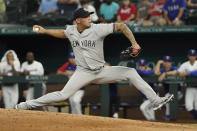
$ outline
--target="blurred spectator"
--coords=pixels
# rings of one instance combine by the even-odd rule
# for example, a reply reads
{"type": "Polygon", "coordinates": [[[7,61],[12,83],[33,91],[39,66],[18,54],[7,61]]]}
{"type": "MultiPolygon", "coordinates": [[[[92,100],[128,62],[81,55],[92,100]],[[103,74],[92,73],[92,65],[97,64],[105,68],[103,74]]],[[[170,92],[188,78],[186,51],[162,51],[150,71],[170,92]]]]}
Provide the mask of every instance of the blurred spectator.
{"type": "MultiPolygon", "coordinates": [[[[172,73],[177,71],[177,67],[176,66],[172,66],[172,60],[170,56],[165,56],[164,55],[163,60],[159,60],[156,65],[155,70],[155,75],[156,75],[160,76],[158,78],[159,83],[160,81],[161,83],[166,76],[167,75],[174,75],[174,73],[172,73]],[[162,65],[163,67],[160,66],[162,65]]],[[[165,120],[169,120],[170,112],[170,108],[169,104],[166,104],[166,109],[165,116],[162,118],[165,120]]],[[[163,84],[165,96],[169,95],[169,84],[163,83],[161,84],[163,84]]],[[[178,91],[178,100],[180,100],[183,96],[183,95],[181,91],[181,87],[179,84],[178,91]]]]}
{"type": "Polygon", "coordinates": [[[2,89],[0,84],[0,102],[2,99],[2,89]]]}
{"type": "Polygon", "coordinates": [[[118,22],[124,23],[130,25],[130,26],[134,24],[134,21],[136,17],[136,9],[135,5],[130,2],[130,0],[122,0],[123,2],[122,1],[122,6],[119,8],[117,18],[118,22]]]}
{"type": "Polygon", "coordinates": [[[150,8],[151,4],[152,3],[150,3],[146,0],[142,0],[138,3],[137,8],[137,14],[136,19],[138,24],[141,25],[144,21],[145,20],[149,19],[148,18],[148,9],[150,8]]]}
{"type": "Polygon", "coordinates": [[[80,0],[80,2],[83,8],[84,8],[88,11],[90,12],[94,12],[95,13],[91,15],[91,19],[93,23],[94,22],[98,21],[98,17],[96,11],[97,10],[93,7],[95,6],[93,6],[90,4],[89,4],[88,0],[80,0]]]}
{"type": "MultiPolygon", "coordinates": [[[[80,0],[73,0],[79,5],[80,5],[80,0]]],[[[90,1],[91,1],[92,0],[90,0],[90,1]]]]}
{"type": "MultiPolygon", "coordinates": [[[[141,93],[143,98],[143,102],[140,106],[140,110],[141,110],[144,116],[147,120],[154,121],[155,119],[155,111],[153,110],[151,102],[149,101],[145,95],[141,93]]],[[[141,58],[138,62],[138,66],[136,70],[137,70],[138,74],[141,76],[149,76],[154,74],[154,72],[151,68],[147,66],[146,60],[142,59],[141,58]]],[[[149,83],[154,91],[157,93],[158,92],[156,87],[155,87],[153,83],[149,83]]]]}
{"type": "Polygon", "coordinates": [[[148,0],[148,2],[153,3],[157,2],[157,0],[148,0]]]}
{"type": "Polygon", "coordinates": [[[4,22],[4,17],[6,9],[5,0],[0,0],[0,23],[4,22]]]}
{"type": "MultiPolygon", "coordinates": [[[[2,96],[3,98],[2,93],[1,83],[0,85],[0,108],[2,108],[2,96]]],[[[0,70],[1,68],[1,61],[0,63],[0,70]]]]}
{"type": "MultiPolygon", "coordinates": [[[[26,60],[22,65],[21,69],[21,73],[26,76],[31,75],[44,75],[44,69],[41,63],[35,60],[34,57],[34,53],[32,52],[27,52],[26,57],[27,62],[26,60]]],[[[24,91],[24,95],[27,101],[28,100],[34,99],[34,84],[28,84],[28,88],[27,86],[28,89],[24,91]]],[[[43,93],[45,90],[46,89],[43,89],[43,93]]]]}
{"type": "Polygon", "coordinates": [[[102,3],[102,1],[100,0],[94,0],[94,3],[93,4],[96,9],[97,12],[99,12],[100,6],[102,3]]]}
{"type": "Polygon", "coordinates": [[[41,2],[41,0],[27,0],[26,2],[25,0],[26,8],[27,8],[26,12],[27,14],[25,15],[27,15],[37,12],[40,4],[41,2]]]}
{"type": "Polygon", "coordinates": [[[57,3],[58,7],[58,11],[62,14],[67,13],[73,13],[78,7],[78,3],[74,0],[58,0],[58,5],[57,3]]]}
{"type": "Polygon", "coordinates": [[[165,0],[158,0],[155,4],[154,2],[150,8],[149,7],[148,14],[150,15],[150,19],[149,17],[148,21],[144,21],[143,26],[154,26],[152,25],[161,26],[166,24],[166,23],[165,19],[163,17],[162,10],[164,6],[165,2],[165,0]]]}
{"type": "MultiPolygon", "coordinates": [[[[8,50],[4,55],[2,59],[1,58],[0,75],[3,76],[9,76],[18,75],[18,73],[20,69],[20,63],[18,58],[16,54],[13,50],[8,50]]],[[[2,85],[3,99],[4,100],[5,108],[14,108],[18,101],[19,95],[18,84],[12,84],[8,83],[10,84],[4,84],[2,85]]]]}
{"type": "Polygon", "coordinates": [[[191,9],[192,8],[193,9],[197,9],[197,0],[187,0],[187,6],[191,9]]]}
{"type": "MultiPolygon", "coordinates": [[[[82,89],[81,87],[81,89],[74,93],[69,99],[69,100],[71,107],[71,113],[74,114],[82,114],[81,103],[83,97],[85,92],[83,87],[82,89]]],[[[67,62],[62,66],[58,69],[56,74],[59,75],[64,75],[69,77],[70,78],[74,73],[76,69],[76,66],[75,57],[73,53],[74,52],[70,52],[68,62],[67,62]]]]}
{"type": "Polygon", "coordinates": [[[3,96],[1,85],[0,86],[0,108],[4,108],[4,107],[3,98],[2,100],[3,96]]]}
{"type": "Polygon", "coordinates": [[[39,13],[44,14],[56,12],[58,8],[57,5],[57,0],[42,0],[38,11],[39,13]]]}
{"type": "Polygon", "coordinates": [[[184,13],[186,9],[186,4],[184,0],[167,0],[164,6],[163,10],[164,12],[164,16],[166,21],[168,25],[173,25],[178,26],[183,24],[183,21],[185,17],[185,13],[184,13]]]}
{"type": "Polygon", "coordinates": [[[116,83],[111,83],[109,84],[110,94],[110,106],[111,110],[110,108],[111,113],[110,111],[110,116],[112,116],[114,118],[119,118],[119,105],[120,101],[119,103],[118,90],[118,84],[116,83]],[[115,107],[114,109],[112,108],[115,107]]]}
{"type": "Polygon", "coordinates": [[[101,22],[105,23],[109,23],[114,22],[116,21],[117,13],[118,13],[119,5],[115,2],[112,0],[104,0],[106,1],[102,4],[100,8],[101,22]]]}
{"type": "MultiPolygon", "coordinates": [[[[2,86],[0,83],[0,108],[3,108],[4,107],[2,99],[3,98],[2,89],[1,85],[2,86]]],[[[1,68],[1,61],[0,63],[0,70],[1,68]]]]}
{"type": "MultiPolygon", "coordinates": [[[[1,108],[1,101],[2,101],[2,96],[3,94],[2,94],[2,90],[0,86],[0,108],[1,108]]],[[[1,85],[0,85],[1,86],[1,85]]]]}
{"type": "Polygon", "coordinates": [[[187,4],[186,17],[186,24],[192,25],[196,25],[197,23],[197,0],[187,0],[187,4]]]}
{"type": "MultiPolygon", "coordinates": [[[[197,76],[197,64],[196,57],[197,59],[197,54],[196,50],[192,49],[188,51],[188,57],[189,61],[183,63],[178,70],[179,76],[181,77],[185,77],[190,75],[191,76],[197,76]]],[[[186,110],[190,112],[193,116],[195,120],[196,119],[197,121],[197,94],[196,96],[197,92],[197,88],[196,83],[191,84],[191,83],[189,84],[188,82],[188,87],[186,89],[185,100],[185,104],[186,110]]]]}

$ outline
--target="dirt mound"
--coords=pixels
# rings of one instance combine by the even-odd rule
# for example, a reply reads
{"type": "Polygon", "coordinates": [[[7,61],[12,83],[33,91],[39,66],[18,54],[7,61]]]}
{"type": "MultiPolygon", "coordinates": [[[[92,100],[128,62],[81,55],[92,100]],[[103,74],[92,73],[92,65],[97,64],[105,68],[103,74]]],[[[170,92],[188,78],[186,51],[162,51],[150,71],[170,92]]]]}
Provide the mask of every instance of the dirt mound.
{"type": "Polygon", "coordinates": [[[139,121],[134,120],[118,119],[107,118],[94,116],[76,115],[69,114],[63,113],[56,113],[48,112],[34,111],[12,110],[4,109],[0,109],[0,131],[37,131],[91,131],[169,131],[196,131],[197,129],[194,125],[193,127],[177,124],[171,124],[155,122],[139,121]]]}

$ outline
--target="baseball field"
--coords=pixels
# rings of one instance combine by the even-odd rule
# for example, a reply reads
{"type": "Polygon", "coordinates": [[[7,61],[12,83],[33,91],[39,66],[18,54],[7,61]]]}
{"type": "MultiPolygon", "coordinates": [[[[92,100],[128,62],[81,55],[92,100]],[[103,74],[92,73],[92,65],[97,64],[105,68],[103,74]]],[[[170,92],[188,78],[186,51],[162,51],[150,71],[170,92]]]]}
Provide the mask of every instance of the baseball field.
{"type": "Polygon", "coordinates": [[[0,131],[197,131],[197,126],[193,125],[175,124],[164,123],[154,122],[141,121],[121,119],[106,118],[102,117],[95,116],[77,115],[62,113],[43,112],[39,111],[30,111],[18,110],[0,109],[0,131]]]}

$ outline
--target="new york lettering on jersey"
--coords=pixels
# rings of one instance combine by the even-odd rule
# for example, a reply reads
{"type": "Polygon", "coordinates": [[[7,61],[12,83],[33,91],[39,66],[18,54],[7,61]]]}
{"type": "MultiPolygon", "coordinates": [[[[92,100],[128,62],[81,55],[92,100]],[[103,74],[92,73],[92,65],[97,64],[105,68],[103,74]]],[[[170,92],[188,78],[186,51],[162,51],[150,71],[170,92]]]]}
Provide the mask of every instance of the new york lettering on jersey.
{"type": "Polygon", "coordinates": [[[76,40],[74,41],[72,41],[72,47],[74,47],[72,48],[77,47],[81,45],[81,47],[96,47],[96,40],[86,40],[80,41],[80,43],[76,40]]]}

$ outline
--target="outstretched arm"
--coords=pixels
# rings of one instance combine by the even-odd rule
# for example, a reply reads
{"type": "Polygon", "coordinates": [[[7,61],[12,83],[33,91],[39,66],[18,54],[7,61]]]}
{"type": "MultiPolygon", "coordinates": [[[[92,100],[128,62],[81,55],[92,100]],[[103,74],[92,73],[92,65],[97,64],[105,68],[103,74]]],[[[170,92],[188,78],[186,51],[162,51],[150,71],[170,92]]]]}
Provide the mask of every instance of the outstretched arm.
{"type": "Polygon", "coordinates": [[[154,72],[156,76],[157,75],[160,75],[161,74],[160,69],[162,63],[163,65],[163,60],[159,60],[156,65],[155,68],[154,72]]]}
{"type": "Polygon", "coordinates": [[[34,25],[33,28],[39,28],[39,30],[35,33],[40,34],[45,34],[58,38],[63,38],[61,39],[66,38],[67,38],[65,34],[64,35],[64,30],[50,30],[46,29],[41,26],[37,25],[34,25]]]}
{"type": "Polygon", "coordinates": [[[121,31],[121,33],[122,31],[124,35],[129,39],[131,43],[133,48],[138,49],[142,48],[137,44],[137,43],[133,34],[129,28],[128,28],[126,24],[120,23],[115,23],[115,32],[121,31]]]}

